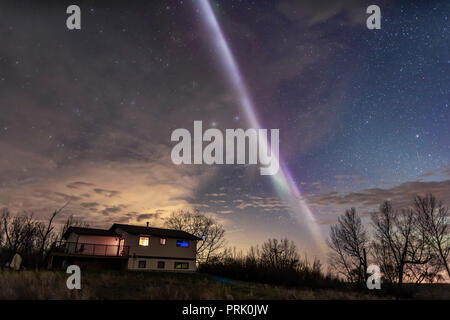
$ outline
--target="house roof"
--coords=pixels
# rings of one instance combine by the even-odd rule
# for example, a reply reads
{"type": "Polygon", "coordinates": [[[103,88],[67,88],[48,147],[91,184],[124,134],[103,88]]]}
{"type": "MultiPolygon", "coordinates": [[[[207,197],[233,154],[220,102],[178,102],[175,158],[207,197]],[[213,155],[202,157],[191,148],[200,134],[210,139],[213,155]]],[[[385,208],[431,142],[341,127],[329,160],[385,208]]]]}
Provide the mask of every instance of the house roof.
{"type": "Polygon", "coordinates": [[[88,235],[109,236],[115,236],[115,237],[119,236],[118,234],[113,231],[109,230],[101,229],[90,228],[80,227],[74,227],[70,226],[66,231],[63,236],[63,238],[67,238],[70,233],[72,232],[81,235],[88,235]]]}
{"type": "Polygon", "coordinates": [[[184,231],[168,229],[148,227],[144,226],[140,226],[123,224],[114,224],[109,230],[114,231],[119,228],[126,232],[131,234],[142,235],[147,235],[163,237],[174,238],[186,239],[191,240],[201,240],[203,239],[184,231]]]}

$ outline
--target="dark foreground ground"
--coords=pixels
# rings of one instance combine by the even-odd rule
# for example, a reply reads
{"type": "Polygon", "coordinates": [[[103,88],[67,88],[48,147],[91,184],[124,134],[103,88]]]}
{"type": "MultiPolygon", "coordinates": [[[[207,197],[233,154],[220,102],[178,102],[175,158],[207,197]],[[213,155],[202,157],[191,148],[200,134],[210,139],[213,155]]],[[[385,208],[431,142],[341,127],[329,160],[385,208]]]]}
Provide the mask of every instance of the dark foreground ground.
{"type": "MultiPolygon", "coordinates": [[[[22,271],[18,272],[6,271],[0,271],[0,299],[158,299],[197,300],[272,299],[288,299],[292,300],[307,299],[393,299],[393,295],[378,292],[326,289],[297,289],[238,281],[232,281],[198,273],[190,274],[179,274],[175,273],[110,271],[106,272],[94,271],[81,271],[81,290],[69,290],[66,286],[66,281],[69,275],[60,271],[22,271]]],[[[450,285],[436,285],[432,286],[411,287],[412,293],[408,292],[407,299],[450,299],[450,285]]]]}

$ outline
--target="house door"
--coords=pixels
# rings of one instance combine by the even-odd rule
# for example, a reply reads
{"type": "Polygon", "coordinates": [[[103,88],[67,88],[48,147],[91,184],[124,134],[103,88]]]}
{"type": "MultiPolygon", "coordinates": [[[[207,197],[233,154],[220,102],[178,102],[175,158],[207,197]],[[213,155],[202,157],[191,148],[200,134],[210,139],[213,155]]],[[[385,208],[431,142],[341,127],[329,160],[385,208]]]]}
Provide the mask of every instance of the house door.
{"type": "Polygon", "coordinates": [[[124,241],[124,239],[120,239],[119,242],[118,255],[121,256],[123,255],[124,241]]]}

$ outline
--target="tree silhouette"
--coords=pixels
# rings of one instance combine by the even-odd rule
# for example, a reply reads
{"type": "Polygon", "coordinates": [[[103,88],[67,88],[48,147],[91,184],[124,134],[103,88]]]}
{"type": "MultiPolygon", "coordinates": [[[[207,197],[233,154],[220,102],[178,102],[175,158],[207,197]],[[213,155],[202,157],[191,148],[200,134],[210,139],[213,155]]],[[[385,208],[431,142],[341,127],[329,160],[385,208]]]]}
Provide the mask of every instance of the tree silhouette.
{"type": "Polygon", "coordinates": [[[434,251],[438,258],[440,263],[445,269],[450,280],[449,258],[450,256],[450,230],[449,226],[450,220],[450,214],[448,208],[443,206],[441,202],[436,200],[436,198],[431,194],[429,194],[424,197],[418,196],[414,197],[414,210],[418,218],[417,220],[425,235],[426,242],[434,251]]]}
{"type": "Polygon", "coordinates": [[[223,248],[225,244],[225,230],[222,225],[218,224],[216,220],[210,217],[208,217],[198,211],[191,212],[187,211],[179,211],[177,212],[173,212],[169,218],[167,219],[165,224],[168,228],[185,231],[203,239],[203,241],[199,241],[197,245],[197,258],[199,262],[207,262],[223,248]]]}
{"type": "Polygon", "coordinates": [[[338,218],[338,224],[331,226],[330,237],[328,241],[328,245],[332,251],[330,255],[331,267],[339,274],[343,276],[350,282],[357,283],[364,283],[367,279],[366,271],[367,269],[367,259],[368,239],[366,230],[362,224],[360,217],[357,214],[355,208],[345,211],[345,214],[338,218]]]}

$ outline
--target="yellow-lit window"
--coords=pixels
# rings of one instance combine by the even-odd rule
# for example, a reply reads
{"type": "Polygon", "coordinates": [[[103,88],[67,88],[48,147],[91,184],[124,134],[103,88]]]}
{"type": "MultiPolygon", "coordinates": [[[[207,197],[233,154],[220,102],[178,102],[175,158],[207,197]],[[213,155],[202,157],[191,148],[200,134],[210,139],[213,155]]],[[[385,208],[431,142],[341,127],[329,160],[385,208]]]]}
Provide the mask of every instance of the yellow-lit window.
{"type": "Polygon", "coordinates": [[[139,245],[142,246],[149,246],[149,237],[145,237],[141,236],[140,238],[139,236],[139,245]]]}

